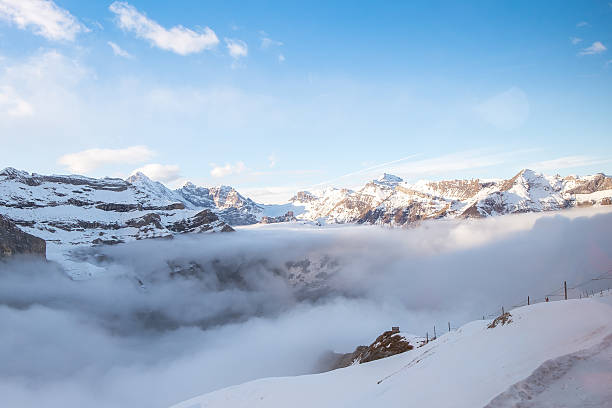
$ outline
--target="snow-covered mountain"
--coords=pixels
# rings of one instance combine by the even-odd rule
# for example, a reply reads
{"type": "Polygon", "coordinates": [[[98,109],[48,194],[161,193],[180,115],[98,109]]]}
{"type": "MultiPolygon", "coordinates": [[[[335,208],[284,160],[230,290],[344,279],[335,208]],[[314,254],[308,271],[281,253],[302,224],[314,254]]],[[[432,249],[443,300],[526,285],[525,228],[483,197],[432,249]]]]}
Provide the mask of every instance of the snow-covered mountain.
{"type": "Polygon", "coordinates": [[[0,214],[10,219],[26,232],[59,245],[107,244],[146,238],[164,237],[183,232],[228,231],[231,226],[297,220],[327,223],[354,223],[401,226],[428,219],[485,217],[512,213],[550,211],[579,206],[612,205],[612,178],[601,174],[582,177],[547,176],[524,169],[511,179],[477,180],[421,181],[411,184],[394,175],[386,174],[359,189],[331,188],[316,192],[300,191],[286,205],[264,205],[245,197],[230,186],[202,187],[187,183],[174,191],[138,172],[124,180],[115,178],[98,179],[75,175],[43,175],[7,168],[0,172],[0,214]]]}
{"type": "Polygon", "coordinates": [[[612,365],[612,296],[597,296],[589,299],[548,302],[514,309],[505,324],[492,325],[490,321],[480,320],[469,323],[422,346],[393,356],[324,373],[291,377],[261,379],[209,393],[178,404],[171,408],[214,407],[390,407],[399,406],[460,407],[609,407],[612,396],[610,385],[612,365]]]}
{"type": "Polygon", "coordinates": [[[306,220],[334,223],[360,223],[401,226],[428,219],[449,218],[478,218],[515,213],[549,211],[579,206],[612,205],[612,178],[600,173],[591,176],[577,177],[548,176],[525,169],[510,179],[478,180],[419,181],[413,184],[404,182],[401,178],[387,174],[357,190],[329,188],[319,192],[301,191],[290,200],[295,206],[304,206],[305,212],[299,216],[306,220]]]}
{"type": "Polygon", "coordinates": [[[47,176],[6,168],[0,172],[0,215],[6,216],[26,232],[44,239],[49,243],[62,245],[107,244],[146,238],[165,237],[184,232],[230,231],[231,227],[219,218],[217,214],[209,209],[197,207],[188,207],[182,202],[178,193],[170,190],[160,183],[152,181],[143,174],[137,173],[126,180],[110,178],[97,179],[73,175],[68,176],[58,175],[47,176]]]}

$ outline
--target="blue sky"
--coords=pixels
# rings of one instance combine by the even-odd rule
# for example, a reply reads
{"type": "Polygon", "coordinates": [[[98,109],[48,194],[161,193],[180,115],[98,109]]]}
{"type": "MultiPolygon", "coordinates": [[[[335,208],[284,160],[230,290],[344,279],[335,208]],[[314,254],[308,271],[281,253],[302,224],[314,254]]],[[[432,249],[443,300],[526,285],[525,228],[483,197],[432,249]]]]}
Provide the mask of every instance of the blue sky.
{"type": "Polygon", "coordinates": [[[189,180],[202,185],[231,184],[259,201],[284,201],[296,191],[330,185],[355,186],[387,170],[408,180],[481,177],[508,177],[524,167],[555,174],[612,173],[612,4],[608,1],[535,2],[531,1],[313,2],[253,2],[154,1],[0,0],[0,134],[2,166],[11,166],[39,173],[78,173],[93,176],[127,176],[137,168],[173,187],[189,180]]]}

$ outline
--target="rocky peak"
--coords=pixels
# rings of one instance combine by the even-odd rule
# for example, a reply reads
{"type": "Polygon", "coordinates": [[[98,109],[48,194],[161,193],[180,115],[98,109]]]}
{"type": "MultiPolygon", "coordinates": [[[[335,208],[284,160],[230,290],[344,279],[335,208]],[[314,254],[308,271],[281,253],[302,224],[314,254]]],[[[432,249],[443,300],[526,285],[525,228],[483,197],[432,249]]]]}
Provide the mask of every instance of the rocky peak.
{"type": "Polygon", "coordinates": [[[389,187],[394,187],[400,183],[403,182],[403,179],[397,176],[391,174],[385,173],[384,173],[377,179],[373,180],[373,184],[381,185],[389,187]]]}
{"type": "Polygon", "coordinates": [[[131,184],[146,183],[153,183],[153,181],[147,176],[144,173],[140,172],[135,172],[127,178],[125,180],[131,184]]]}
{"type": "Polygon", "coordinates": [[[317,197],[308,191],[299,191],[289,200],[290,202],[299,203],[307,203],[312,201],[316,201],[317,197]]]}

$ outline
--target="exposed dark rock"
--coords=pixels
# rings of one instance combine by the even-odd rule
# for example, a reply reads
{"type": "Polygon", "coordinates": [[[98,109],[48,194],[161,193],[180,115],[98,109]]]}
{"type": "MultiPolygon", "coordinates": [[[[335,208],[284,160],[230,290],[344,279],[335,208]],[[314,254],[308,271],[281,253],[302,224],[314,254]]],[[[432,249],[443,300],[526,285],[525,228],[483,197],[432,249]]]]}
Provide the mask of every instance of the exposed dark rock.
{"type": "Polygon", "coordinates": [[[323,360],[319,364],[323,372],[339,368],[347,367],[356,363],[364,363],[388,357],[408,351],[414,348],[397,330],[384,331],[370,346],[359,346],[351,353],[342,354],[336,353],[329,353],[323,356],[323,360]],[[326,365],[327,369],[324,369],[326,365]]]}
{"type": "Polygon", "coordinates": [[[512,317],[510,313],[509,312],[505,312],[492,321],[493,322],[486,327],[490,329],[497,327],[499,325],[504,325],[512,323],[512,317]]]}
{"type": "Polygon", "coordinates": [[[131,227],[140,228],[147,226],[152,226],[158,229],[163,229],[161,222],[161,216],[155,213],[150,213],[140,217],[136,218],[126,221],[126,225],[131,227]]]}
{"type": "Polygon", "coordinates": [[[461,218],[483,218],[484,216],[479,211],[476,204],[473,204],[462,213],[461,218]]]}
{"type": "Polygon", "coordinates": [[[39,257],[46,258],[46,244],[45,240],[21,231],[12,221],[7,218],[0,215],[0,258],[5,257],[22,254],[25,255],[31,255],[39,257]]]}
{"type": "MultiPolygon", "coordinates": [[[[206,209],[189,218],[177,222],[167,227],[172,231],[181,233],[188,232],[203,232],[211,230],[215,226],[211,225],[219,222],[219,217],[210,210],[206,209]]],[[[223,232],[234,231],[229,225],[225,224],[221,230],[223,232]]]]}
{"type": "Polygon", "coordinates": [[[612,189],[612,177],[608,177],[601,173],[596,174],[594,178],[581,184],[573,189],[568,191],[571,194],[589,194],[594,192],[612,189]]]}
{"type": "Polygon", "coordinates": [[[97,205],[96,204],[96,208],[105,211],[128,212],[138,210],[142,210],[142,206],[138,204],[129,204],[107,203],[101,203],[97,205]]]}

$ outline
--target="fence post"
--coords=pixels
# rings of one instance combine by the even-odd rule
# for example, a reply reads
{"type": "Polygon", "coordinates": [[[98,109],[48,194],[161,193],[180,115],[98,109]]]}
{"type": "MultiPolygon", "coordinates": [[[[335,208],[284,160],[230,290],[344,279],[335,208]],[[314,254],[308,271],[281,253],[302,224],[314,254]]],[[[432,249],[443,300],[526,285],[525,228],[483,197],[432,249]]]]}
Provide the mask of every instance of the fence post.
{"type": "Polygon", "coordinates": [[[565,280],[564,282],[564,292],[565,300],[567,300],[567,285],[565,280]]]}
{"type": "Polygon", "coordinates": [[[435,324],[433,327],[434,335],[433,339],[436,339],[437,338],[435,324]]]}
{"type": "Polygon", "coordinates": [[[502,315],[505,314],[504,308],[502,305],[502,315]]]}
{"type": "Polygon", "coordinates": [[[528,300],[527,298],[528,302],[528,305],[530,305],[530,298],[528,294],[528,300]]]}
{"type": "Polygon", "coordinates": [[[427,331],[426,333],[426,343],[428,343],[429,342],[428,333],[427,331]]]}
{"type": "Polygon", "coordinates": [[[448,322],[448,330],[450,333],[451,329],[450,322],[448,322]]]}

